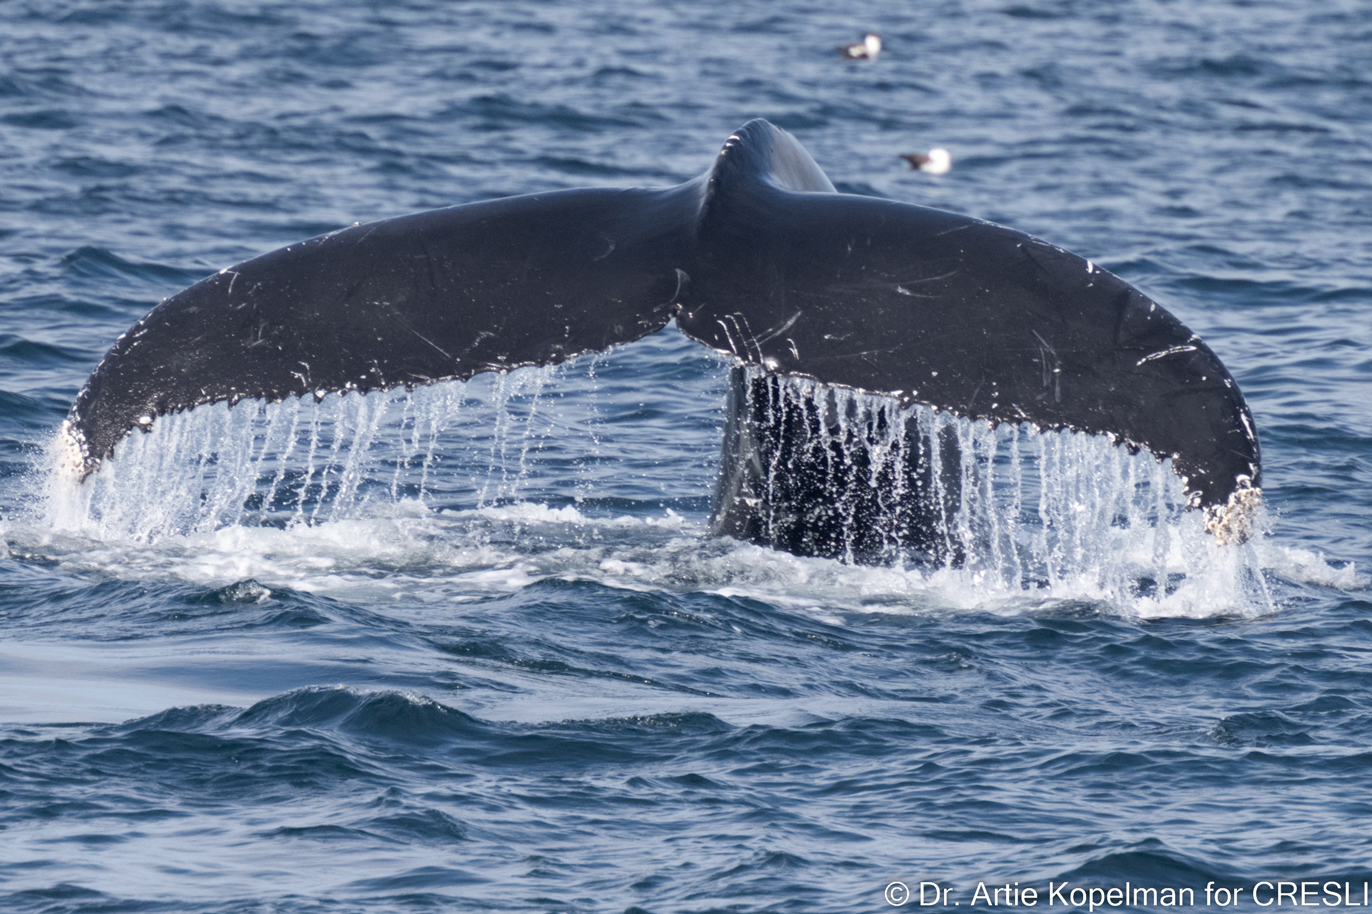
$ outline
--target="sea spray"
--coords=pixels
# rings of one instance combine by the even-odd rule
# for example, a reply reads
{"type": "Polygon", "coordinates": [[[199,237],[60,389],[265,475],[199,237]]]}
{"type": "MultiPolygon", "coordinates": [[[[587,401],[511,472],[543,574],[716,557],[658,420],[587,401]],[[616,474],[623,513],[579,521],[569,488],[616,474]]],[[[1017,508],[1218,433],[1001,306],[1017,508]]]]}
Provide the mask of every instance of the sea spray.
{"type": "Polygon", "coordinates": [[[147,542],[238,525],[320,524],[352,517],[372,504],[455,495],[462,506],[476,507],[516,497],[529,481],[529,455],[555,436],[556,415],[538,412],[537,401],[547,380],[560,374],[558,367],[517,371],[518,377],[495,376],[364,396],[353,394],[264,402],[221,403],[159,418],[149,432],[130,435],[98,472],[80,484],[57,468],[47,482],[46,515],[53,529],[81,532],[101,538],[147,542]],[[466,408],[472,422],[455,429],[466,408]],[[440,463],[447,473],[434,474],[440,463]]]}
{"type": "Polygon", "coordinates": [[[723,532],[760,545],[774,545],[797,554],[836,557],[848,562],[911,568],[972,581],[983,594],[1038,592],[1058,597],[1126,604],[1138,599],[1185,604],[1199,579],[1208,590],[1230,594],[1232,607],[1271,606],[1251,549],[1208,543],[1199,512],[1189,511],[1183,485],[1168,462],[1106,436],[964,419],[948,411],[921,405],[903,407],[891,397],[824,386],[808,379],[777,378],[755,368],[736,369],[732,383],[724,471],[717,494],[716,523],[723,532]]]}
{"type": "MultiPolygon", "coordinates": [[[[614,440],[587,405],[594,397],[565,395],[566,368],[557,366],[384,393],[217,405],[159,419],[149,433],[131,435],[100,471],[79,486],[55,471],[49,485],[47,521],[51,528],[102,540],[151,544],[170,538],[201,537],[228,528],[317,526],[391,515],[402,504],[416,504],[422,511],[479,512],[503,505],[555,502],[574,486],[578,502],[615,501],[616,475],[589,476],[584,467],[615,453],[614,440]]],[[[886,565],[894,572],[994,599],[1038,594],[1041,598],[1098,601],[1147,613],[1187,613],[1190,606],[1227,605],[1242,613],[1271,607],[1252,547],[1220,547],[1205,535],[1196,512],[1186,511],[1182,485],[1167,463],[1116,445],[1108,437],[966,420],[926,406],[901,407],[890,399],[787,378],[781,397],[807,397],[826,404],[832,421],[820,424],[820,434],[865,446],[865,480],[890,505],[919,496],[933,507],[933,535],[942,545],[934,557],[892,551],[886,565]],[[910,478],[902,456],[914,441],[929,458],[926,478],[910,478]]],[[[767,485],[785,489],[787,467],[767,467],[767,485]]],[[[593,512],[576,517],[591,528],[604,521],[593,512]]],[[[529,522],[510,514],[510,522],[523,530],[529,522]]]]}

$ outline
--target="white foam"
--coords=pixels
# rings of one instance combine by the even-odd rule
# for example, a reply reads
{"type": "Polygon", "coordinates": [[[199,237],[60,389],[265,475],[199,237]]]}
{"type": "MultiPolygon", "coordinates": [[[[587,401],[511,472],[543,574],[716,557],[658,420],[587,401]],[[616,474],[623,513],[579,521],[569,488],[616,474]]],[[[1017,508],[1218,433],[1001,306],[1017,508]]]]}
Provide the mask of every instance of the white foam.
{"type": "MultiPolygon", "coordinates": [[[[541,389],[560,369],[550,368],[479,377],[469,384],[457,382],[369,395],[327,395],[316,404],[305,398],[270,404],[257,401],[222,403],[159,419],[146,434],[133,433],[84,485],[68,473],[52,472],[47,482],[47,520],[53,529],[113,539],[147,542],[261,521],[318,523],[349,518],[373,503],[395,504],[409,497],[422,502],[448,494],[455,484],[477,505],[497,503],[529,488],[529,453],[555,437],[559,416],[540,410],[541,389]],[[459,434],[449,433],[465,418],[459,434]]],[[[66,462],[59,438],[49,461],[62,468],[66,462]]]]}
{"type": "Polygon", "coordinates": [[[1337,566],[1330,564],[1330,559],[1321,552],[1266,543],[1262,543],[1259,549],[1263,566],[1274,574],[1290,582],[1347,590],[1364,590],[1372,586],[1372,578],[1359,572],[1354,563],[1348,562],[1337,566]]]}
{"type": "MultiPolygon", "coordinates": [[[[934,486],[944,485],[937,441],[956,439],[958,488],[935,493],[948,503],[941,534],[965,560],[956,567],[867,567],[793,555],[708,536],[707,519],[626,496],[643,480],[585,469],[645,444],[612,440],[593,415],[595,395],[571,402],[555,392],[566,378],[563,369],[527,369],[510,374],[392,393],[210,407],[159,419],[148,434],[134,434],[84,486],[62,471],[64,453],[55,445],[42,516],[2,531],[78,570],[141,579],[176,579],[215,587],[245,579],[354,600],[437,599],[457,601],[516,590],[545,577],[583,579],[634,589],[705,591],[830,612],[1031,611],[1070,600],[1133,617],[1251,615],[1273,609],[1262,568],[1342,587],[1359,580],[1352,568],[1334,570],[1320,557],[1258,544],[1226,548],[1207,535],[1170,468],[1145,453],[1131,454],[1102,437],[971,422],[923,407],[902,410],[883,398],[838,390],[840,424],[885,417],[872,443],[872,467],[895,473],[894,498],[913,482],[901,477],[899,453],[908,432],[922,436],[934,461],[934,486]]],[[[713,474],[673,482],[704,495],[713,474]]],[[[787,381],[800,394],[815,395],[811,382],[787,381]]]]}

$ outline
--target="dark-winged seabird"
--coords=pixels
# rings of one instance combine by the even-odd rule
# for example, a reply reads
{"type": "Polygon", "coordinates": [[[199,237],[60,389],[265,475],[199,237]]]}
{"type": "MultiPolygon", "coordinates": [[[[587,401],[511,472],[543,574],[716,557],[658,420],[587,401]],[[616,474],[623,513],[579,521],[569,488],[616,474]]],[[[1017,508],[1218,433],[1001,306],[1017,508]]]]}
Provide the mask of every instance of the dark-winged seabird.
{"type": "Polygon", "coordinates": [[[875,33],[868,33],[862,42],[841,46],[839,50],[841,55],[844,59],[859,60],[875,60],[881,51],[882,45],[880,37],[875,33]]]}
{"type": "Polygon", "coordinates": [[[905,154],[900,157],[908,162],[912,169],[938,175],[945,174],[951,169],[951,158],[947,149],[941,148],[932,148],[925,154],[905,154]]]}

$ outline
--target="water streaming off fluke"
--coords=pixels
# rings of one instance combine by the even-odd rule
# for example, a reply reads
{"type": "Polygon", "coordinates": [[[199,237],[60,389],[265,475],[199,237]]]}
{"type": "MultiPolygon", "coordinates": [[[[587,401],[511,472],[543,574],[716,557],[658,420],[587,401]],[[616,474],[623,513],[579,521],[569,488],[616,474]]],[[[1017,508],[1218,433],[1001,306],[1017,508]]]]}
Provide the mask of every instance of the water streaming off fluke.
{"type": "MultiPolygon", "coordinates": [[[[129,437],[103,471],[79,485],[55,471],[49,481],[47,511],[50,528],[106,542],[161,543],[236,528],[310,529],[402,514],[426,517],[483,514],[483,523],[448,530],[450,536],[489,539],[492,517],[516,526],[501,541],[525,535],[531,521],[556,520],[562,531],[539,536],[542,541],[628,518],[679,518],[700,537],[708,536],[707,496],[717,484],[719,439],[700,436],[672,452],[675,463],[635,461],[633,440],[620,426],[636,419],[599,414],[594,360],[570,366],[522,370],[406,391],[217,405],[159,419],[150,432],[129,437]],[[521,505],[544,506],[543,514],[508,510],[521,505]]],[[[989,599],[1022,595],[1103,601],[1123,607],[1171,601],[1179,590],[1199,588],[1230,606],[1262,608],[1268,604],[1252,547],[1218,548],[1204,533],[1169,465],[1096,436],[968,421],[948,413],[798,379],[769,379],[776,410],[794,410],[796,402],[820,403],[826,415],[762,472],[758,524],[790,523],[782,507],[796,495],[788,462],[808,448],[830,460],[828,492],[818,505],[837,523],[841,559],[862,558],[916,580],[954,580],[989,599]],[[917,549],[864,514],[852,493],[919,508],[893,517],[925,531],[917,549]]],[[[620,558],[587,556],[586,575],[616,569],[620,558]]],[[[662,584],[701,577],[664,571],[662,584]]]]}

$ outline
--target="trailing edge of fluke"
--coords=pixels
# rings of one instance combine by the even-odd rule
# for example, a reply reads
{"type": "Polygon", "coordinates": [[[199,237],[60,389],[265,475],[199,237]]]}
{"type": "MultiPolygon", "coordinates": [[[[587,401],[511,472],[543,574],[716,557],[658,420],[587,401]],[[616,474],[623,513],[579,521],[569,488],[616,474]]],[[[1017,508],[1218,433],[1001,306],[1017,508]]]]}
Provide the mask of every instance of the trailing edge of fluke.
{"type": "Polygon", "coordinates": [[[229,267],[164,301],[118,339],[83,387],[62,430],[73,469],[84,480],[132,429],[148,430],[156,417],[208,403],[406,387],[562,361],[655,333],[672,320],[692,339],[777,375],[794,375],[946,409],[965,417],[1109,434],[1119,443],[1171,459],[1194,508],[1206,509],[1207,526],[1222,539],[1243,540],[1260,485],[1260,450],[1249,409],[1228,371],[1198,337],[1156,303],[1091,262],[1020,232],[980,220],[886,199],[840,194],[793,136],[756,119],[728,138],[709,172],[668,189],[579,189],[473,203],[342,229],[229,267]]]}

